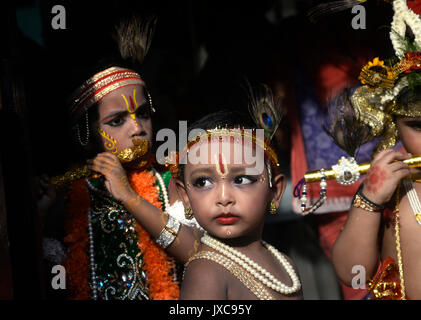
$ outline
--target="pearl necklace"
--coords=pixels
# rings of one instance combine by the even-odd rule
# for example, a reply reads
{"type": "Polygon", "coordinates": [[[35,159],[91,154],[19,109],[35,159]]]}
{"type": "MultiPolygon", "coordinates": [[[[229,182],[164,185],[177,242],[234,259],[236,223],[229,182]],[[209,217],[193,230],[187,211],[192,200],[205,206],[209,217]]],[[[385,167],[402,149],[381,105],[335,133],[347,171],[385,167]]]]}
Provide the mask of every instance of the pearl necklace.
{"type": "Polygon", "coordinates": [[[97,301],[97,290],[96,273],[96,269],[94,257],[94,241],[92,228],[91,217],[91,210],[89,210],[88,213],[88,222],[89,242],[90,245],[89,250],[90,255],[91,271],[92,291],[92,298],[97,301]]]}
{"type": "Polygon", "coordinates": [[[153,170],[155,175],[160,185],[162,192],[164,200],[164,206],[163,211],[168,210],[166,209],[170,206],[169,202],[169,199],[168,194],[166,189],[165,184],[161,175],[154,169],[153,170]]]}
{"type": "Polygon", "coordinates": [[[415,218],[420,225],[421,225],[421,205],[420,200],[416,191],[414,187],[412,181],[406,180],[404,180],[403,184],[406,190],[408,197],[409,202],[414,214],[415,218]]]}
{"type": "Polygon", "coordinates": [[[296,292],[301,289],[301,284],[298,277],[290,263],[286,259],[276,248],[263,241],[262,243],[285,269],[293,283],[291,287],[289,287],[277,279],[270,273],[247,256],[235,249],[213,238],[206,233],[201,239],[201,242],[221,253],[230,259],[237,263],[265,285],[277,292],[288,295],[296,292]]]}

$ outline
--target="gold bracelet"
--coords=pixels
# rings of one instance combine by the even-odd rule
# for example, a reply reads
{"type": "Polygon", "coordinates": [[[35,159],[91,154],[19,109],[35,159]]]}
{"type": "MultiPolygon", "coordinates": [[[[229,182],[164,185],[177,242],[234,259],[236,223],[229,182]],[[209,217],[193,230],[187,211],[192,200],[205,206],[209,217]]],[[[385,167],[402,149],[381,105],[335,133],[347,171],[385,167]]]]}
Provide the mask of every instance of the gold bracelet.
{"type": "Polygon", "coordinates": [[[367,211],[374,212],[379,212],[383,209],[381,207],[375,206],[369,203],[357,193],[354,198],[353,203],[352,201],[352,206],[356,208],[360,208],[367,211]]]}

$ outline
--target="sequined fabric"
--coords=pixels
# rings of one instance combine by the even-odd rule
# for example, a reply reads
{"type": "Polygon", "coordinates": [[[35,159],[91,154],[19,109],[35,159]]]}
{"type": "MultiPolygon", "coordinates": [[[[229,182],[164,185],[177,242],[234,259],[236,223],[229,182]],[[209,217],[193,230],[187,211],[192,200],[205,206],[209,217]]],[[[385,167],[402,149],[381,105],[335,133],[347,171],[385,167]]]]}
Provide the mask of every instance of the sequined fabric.
{"type": "Polygon", "coordinates": [[[368,287],[369,295],[367,298],[371,300],[401,300],[401,287],[398,267],[393,258],[389,257],[381,263],[376,274],[370,282],[369,280],[368,287]]]}
{"type": "Polygon", "coordinates": [[[135,230],[135,221],[131,214],[128,213],[123,206],[118,203],[101,190],[99,183],[94,182],[88,183],[88,188],[91,198],[91,219],[94,241],[94,258],[97,278],[96,283],[98,294],[98,299],[113,300],[111,299],[123,300],[127,299],[134,300],[140,300],[149,299],[148,284],[142,255],[137,245],[137,234],[135,230]]]}

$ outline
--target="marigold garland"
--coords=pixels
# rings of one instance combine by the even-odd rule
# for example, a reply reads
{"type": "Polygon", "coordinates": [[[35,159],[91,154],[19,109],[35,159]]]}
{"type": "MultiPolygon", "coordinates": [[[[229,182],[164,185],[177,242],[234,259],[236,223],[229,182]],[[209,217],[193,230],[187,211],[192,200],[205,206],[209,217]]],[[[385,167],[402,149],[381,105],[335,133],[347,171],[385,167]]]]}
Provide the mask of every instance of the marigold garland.
{"type": "MultiPolygon", "coordinates": [[[[150,300],[174,300],[178,299],[179,293],[179,286],[172,280],[172,275],[175,271],[175,267],[174,263],[167,255],[164,250],[157,245],[150,237],[150,236],[137,221],[134,226],[138,234],[138,246],[143,255],[145,263],[145,269],[149,280],[150,300]]],[[[147,201],[161,209],[161,204],[159,201],[159,190],[156,184],[156,179],[153,172],[144,170],[139,172],[134,171],[129,174],[129,181],[134,191],[147,201]]]]}
{"type": "MultiPolygon", "coordinates": [[[[69,246],[67,258],[63,262],[68,274],[68,280],[70,295],[70,299],[82,300],[86,300],[90,298],[89,274],[89,258],[87,252],[89,239],[88,238],[88,218],[87,214],[90,204],[90,200],[84,179],[73,182],[70,187],[68,195],[69,199],[68,207],[67,220],[65,227],[67,234],[64,240],[69,246]]],[[[175,271],[175,267],[174,263],[167,255],[163,249],[156,245],[147,232],[136,221],[135,228],[138,235],[138,248],[143,253],[143,257],[145,264],[145,270],[148,278],[150,291],[149,294],[151,300],[174,300],[178,299],[179,293],[179,287],[172,277],[175,271]]],[[[138,172],[130,172],[129,177],[130,183],[135,192],[160,209],[162,204],[159,201],[159,190],[156,184],[156,179],[152,172],[145,170],[138,172]]]]}

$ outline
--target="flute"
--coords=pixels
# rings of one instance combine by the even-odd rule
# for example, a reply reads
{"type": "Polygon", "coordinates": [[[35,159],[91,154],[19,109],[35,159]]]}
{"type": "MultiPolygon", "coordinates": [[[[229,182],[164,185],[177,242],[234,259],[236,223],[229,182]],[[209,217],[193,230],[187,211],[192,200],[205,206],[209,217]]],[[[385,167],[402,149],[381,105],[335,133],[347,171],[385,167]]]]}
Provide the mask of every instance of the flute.
{"type": "MultiPolygon", "coordinates": [[[[120,161],[125,167],[136,168],[140,168],[147,164],[147,160],[140,160],[147,154],[149,147],[149,141],[138,138],[133,138],[133,147],[124,149],[116,153],[116,155],[120,161]]],[[[57,189],[69,185],[75,181],[85,177],[92,178],[99,178],[101,174],[93,171],[88,168],[86,164],[82,166],[68,171],[65,174],[56,176],[50,179],[50,183],[57,189]]]]}
{"type": "MultiPolygon", "coordinates": [[[[330,169],[324,170],[324,176],[326,180],[333,179],[337,179],[340,184],[351,184],[357,180],[358,180],[360,174],[365,174],[369,169],[372,163],[367,162],[360,164],[356,164],[355,159],[353,162],[353,158],[348,158],[342,157],[338,162],[338,164],[330,169]],[[350,183],[342,183],[344,182],[352,182],[350,183]],[[358,177],[355,181],[356,175],[358,177]]],[[[304,176],[306,183],[317,182],[321,181],[322,173],[321,175],[321,170],[307,172],[304,176]]],[[[402,161],[411,167],[421,167],[421,156],[416,156],[402,161]]]]}
{"type": "MultiPolygon", "coordinates": [[[[359,180],[361,174],[365,174],[370,169],[371,163],[369,162],[358,164],[353,157],[341,157],[336,165],[335,165],[330,169],[322,169],[305,173],[304,178],[300,180],[294,190],[294,197],[299,198],[300,200],[300,206],[303,216],[314,212],[323,205],[327,197],[326,193],[327,191],[327,185],[326,180],[336,179],[339,184],[344,185],[350,185],[359,180]],[[319,199],[309,208],[307,208],[307,183],[311,183],[313,182],[320,182],[321,191],[319,199]]],[[[411,167],[421,167],[421,156],[416,156],[402,161],[411,167]]]]}

